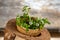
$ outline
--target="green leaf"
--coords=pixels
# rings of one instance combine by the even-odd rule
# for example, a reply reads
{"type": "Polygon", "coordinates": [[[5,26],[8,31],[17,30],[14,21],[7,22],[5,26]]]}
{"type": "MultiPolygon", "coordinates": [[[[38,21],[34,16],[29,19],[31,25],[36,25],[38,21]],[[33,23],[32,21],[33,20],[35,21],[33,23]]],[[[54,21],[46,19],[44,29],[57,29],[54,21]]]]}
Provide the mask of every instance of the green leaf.
{"type": "Polygon", "coordinates": [[[47,18],[45,18],[41,19],[45,22],[44,23],[50,24],[50,23],[47,18]]]}
{"type": "Polygon", "coordinates": [[[16,25],[20,26],[20,17],[21,16],[17,15],[16,20],[16,25]]]}

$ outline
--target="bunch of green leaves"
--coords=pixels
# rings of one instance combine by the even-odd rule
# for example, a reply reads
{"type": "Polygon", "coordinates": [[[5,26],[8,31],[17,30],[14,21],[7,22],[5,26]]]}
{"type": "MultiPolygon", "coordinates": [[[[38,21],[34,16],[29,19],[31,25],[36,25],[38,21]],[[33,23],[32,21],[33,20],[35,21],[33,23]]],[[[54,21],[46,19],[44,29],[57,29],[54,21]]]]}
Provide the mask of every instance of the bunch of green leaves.
{"type": "Polygon", "coordinates": [[[28,15],[30,8],[28,6],[24,6],[22,12],[23,10],[23,15],[24,17],[28,17],[30,15],[28,15]]]}
{"type": "Polygon", "coordinates": [[[20,26],[21,28],[21,26],[27,29],[25,30],[28,31],[30,29],[43,29],[45,24],[50,24],[50,23],[47,18],[37,18],[31,17],[28,15],[30,8],[28,6],[24,6],[22,12],[23,10],[23,16],[21,16],[17,15],[16,20],[16,25],[20,26]]]}

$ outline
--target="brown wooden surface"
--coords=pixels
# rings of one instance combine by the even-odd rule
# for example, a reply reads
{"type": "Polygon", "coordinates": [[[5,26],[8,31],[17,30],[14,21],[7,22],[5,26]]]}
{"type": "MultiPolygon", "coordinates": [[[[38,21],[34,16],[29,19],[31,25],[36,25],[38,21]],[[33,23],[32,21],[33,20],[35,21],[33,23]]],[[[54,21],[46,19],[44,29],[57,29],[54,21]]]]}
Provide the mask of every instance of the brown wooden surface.
{"type": "MultiPolygon", "coordinates": [[[[31,36],[28,36],[21,33],[19,31],[18,32],[16,27],[16,20],[15,19],[11,19],[10,21],[9,20],[7,24],[5,29],[7,30],[5,31],[5,39],[10,36],[10,38],[15,38],[15,36],[18,36],[27,40],[28,39],[28,40],[50,40],[50,34],[47,29],[46,29],[45,28],[41,31],[41,35],[38,36],[37,37],[31,37],[31,36]],[[6,36],[6,35],[8,35],[6,36]],[[11,36],[12,36],[12,37],[11,36]]],[[[10,39],[11,40],[11,39],[10,39]]],[[[13,39],[12,39],[13,40],[13,39]]]]}

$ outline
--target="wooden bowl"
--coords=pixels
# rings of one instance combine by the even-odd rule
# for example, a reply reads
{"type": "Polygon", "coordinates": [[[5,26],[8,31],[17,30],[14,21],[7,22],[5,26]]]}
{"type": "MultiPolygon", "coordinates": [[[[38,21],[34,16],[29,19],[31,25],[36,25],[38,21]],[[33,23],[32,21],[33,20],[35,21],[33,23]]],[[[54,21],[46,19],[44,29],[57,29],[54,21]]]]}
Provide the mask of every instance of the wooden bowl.
{"type": "Polygon", "coordinates": [[[34,29],[36,30],[30,29],[28,29],[30,30],[26,32],[26,28],[19,26],[17,26],[17,29],[19,32],[29,36],[36,36],[40,34],[41,30],[39,29],[34,29]]]}

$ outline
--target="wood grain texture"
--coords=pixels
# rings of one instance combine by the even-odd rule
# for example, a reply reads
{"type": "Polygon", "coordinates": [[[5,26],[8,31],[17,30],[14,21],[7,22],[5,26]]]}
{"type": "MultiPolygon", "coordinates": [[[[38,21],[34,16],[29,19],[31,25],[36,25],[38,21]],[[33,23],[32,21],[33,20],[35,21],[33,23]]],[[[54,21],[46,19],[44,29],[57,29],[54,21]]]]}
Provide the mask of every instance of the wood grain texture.
{"type": "MultiPolygon", "coordinates": [[[[18,31],[17,32],[16,21],[15,19],[10,19],[12,20],[9,20],[6,26],[6,30],[7,30],[5,34],[5,38],[8,38],[13,37],[14,39],[14,34],[17,36],[26,40],[50,40],[50,36],[51,38],[50,34],[47,29],[44,28],[41,32],[41,35],[40,35],[36,37],[34,37],[26,35],[23,34],[18,31]],[[7,37],[6,35],[7,32],[7,37]],[[10,37],[9,35],[10,33],[10,37]]],[[[10,40],[11,40],[11,39],[10,38],[10,40]]],[[[16,38],[16,40],[17,40],[17,39],[16,38]]]]}

